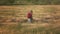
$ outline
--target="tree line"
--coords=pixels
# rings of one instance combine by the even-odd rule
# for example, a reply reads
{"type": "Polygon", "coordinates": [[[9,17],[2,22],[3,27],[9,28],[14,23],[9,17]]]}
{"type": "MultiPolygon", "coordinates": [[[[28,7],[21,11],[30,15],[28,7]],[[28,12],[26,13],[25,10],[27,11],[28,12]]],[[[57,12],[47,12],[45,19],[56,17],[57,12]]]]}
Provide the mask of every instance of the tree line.
{"type": "Polygon", "coordinates": [[[0,0],[0,5],[27,5],[25,4],[29,5],[27,4],[39,5],[60,5],[60,0],[0,0]]]}

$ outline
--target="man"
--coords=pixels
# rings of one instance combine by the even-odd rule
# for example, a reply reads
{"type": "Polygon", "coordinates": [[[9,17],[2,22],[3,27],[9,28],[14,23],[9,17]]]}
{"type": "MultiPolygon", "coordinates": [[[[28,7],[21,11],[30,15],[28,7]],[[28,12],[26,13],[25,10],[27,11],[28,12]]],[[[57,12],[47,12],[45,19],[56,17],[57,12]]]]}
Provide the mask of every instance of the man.
{"type": "Polygon", "coordinates": [[[32,15],[32,10],[27,13],[28,22],[32,22],[32,18],[33,20],[32,15]]]}

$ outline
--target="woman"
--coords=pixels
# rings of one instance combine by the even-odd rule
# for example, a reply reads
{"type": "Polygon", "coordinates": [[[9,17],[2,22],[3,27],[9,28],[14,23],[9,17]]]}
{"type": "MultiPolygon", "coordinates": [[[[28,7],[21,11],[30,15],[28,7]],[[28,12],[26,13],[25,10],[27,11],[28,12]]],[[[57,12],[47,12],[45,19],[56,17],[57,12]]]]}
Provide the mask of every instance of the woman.
{"type": "Polygon", "coordinates": [[[32,17],[32,10],[27,13],[28,22],[32,22],[33,18],[32,17]]]}

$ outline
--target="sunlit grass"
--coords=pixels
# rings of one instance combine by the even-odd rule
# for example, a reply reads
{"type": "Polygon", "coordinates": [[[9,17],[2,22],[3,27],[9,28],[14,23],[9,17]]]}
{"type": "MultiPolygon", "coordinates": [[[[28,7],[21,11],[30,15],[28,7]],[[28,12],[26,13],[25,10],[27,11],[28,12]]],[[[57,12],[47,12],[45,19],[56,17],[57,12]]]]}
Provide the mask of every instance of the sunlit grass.
{"type": "MultiPolygon", "coordinates": [[[[43,17],[46,16],[47,14],[44,14],[44,13],[48,13],[48,15],[55,16],[55,15],[52,15],[54,13],[54,11],[58,12],[57,14],[58,14],[59,17],[59,14],[58,13],[59,13],[60,10],[57,10],[55,7],[44,7],[44,6],[42,6],[41,7],[39,6],[39,7],[35,6],[34,7],[32,6],[30,7],[29,6],[25,6],[24,7],[22,6],[22,7],[20,7],[20,9],[18,8],[13,10],[2,10],[2,11],[0,11],[0,18],[1,16],[4,16],[2,17],[2,21],[7,20],[7,19],[10,20],[11,19],[12,20],[12,18],[16,18],[17,19],[17,18],[22,21],[21,22],[20,21],[18,22],[16,21],[16,22],[10,22],[8,21],[9,23],[16,23],[16,24],[0,24],[0,31],[2,31],[3,34],[60,34],[60,25],[57,25],[60,24],[59,22],[57,21],[58,19],[55,18],[53,17],[52,19],[51,17],[43,17]],[[25,19],[24,18],[26,18],[26,14],[30,9],[33,9],[33,18],[35,19],[35,18],[41,18],[39,20],[42,20],[42,21],[34,21],[33,23],[28,23],[28,22],[25,22],[25,19]],[[51,21],[49,19],[46,19],[46,18],[50,18],[51,19],[51,21]],[[22,25],[22,24],[25,24],[25,25],[22,25]],[[45,25],[42,25],[42,24],[45,24],[45,25]],[[46,25],[45,23],[47,23],[46,25]],[[41,14],[41,13],[43,13],[41,14]],[[22,16],[22,15],[24,15],[22,16]],[[21,17],[19,18],[19,17],[21,17]],[[56,20],[54,21],[54,20],[56,20]],[[29,8],[28,8],[29,7],[29,8]],[[9,17],[10,17],[10,18],[9,17]],[[44,21],[44,22],[43,21],[44,21]],[[55,24],[55,25],[54,25],[55,24]]],[[[4,23],[8,23],[6,21],[4,23]]],[[[0,22],[3,23],[3,22],[0,22]]],[[[10,8],[10,9],[12,9],[10,8]]],[[[57,15],[56,15],[57,16],[57,15]]],[[[60,20],[59,20],[60,21],[60,20]]],[[[0,32],[1,33],[1,32],[0,32]]]]}

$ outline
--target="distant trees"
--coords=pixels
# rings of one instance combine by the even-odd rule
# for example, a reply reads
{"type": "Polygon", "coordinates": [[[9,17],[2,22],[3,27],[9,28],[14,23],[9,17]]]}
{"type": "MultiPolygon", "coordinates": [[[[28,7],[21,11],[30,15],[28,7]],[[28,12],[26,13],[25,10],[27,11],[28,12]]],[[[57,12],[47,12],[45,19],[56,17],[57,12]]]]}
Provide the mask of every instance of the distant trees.
{"type": "Polygon", "coordinates": [[[60,0],[0,0],[0,5],[8,5],[19,4],[34,4],[45,5],[50,5],[54,4],[55,5],[60,4],[60,0]]]}
{"type": "Polygon", "coordinates": [[[10,5],[14,3],[16,1],[14,0],[0,0],[0,5],[10,5]]]}
{"type": "Polygon", "coordinates": [[[54,4],[57,5],[55,4],[60,4],[60,0],[34,0],[33,3],[36,4],[46,5],[50,5],[54,4]]]}

